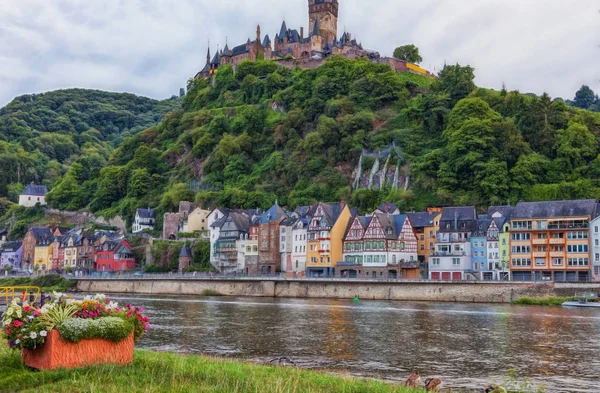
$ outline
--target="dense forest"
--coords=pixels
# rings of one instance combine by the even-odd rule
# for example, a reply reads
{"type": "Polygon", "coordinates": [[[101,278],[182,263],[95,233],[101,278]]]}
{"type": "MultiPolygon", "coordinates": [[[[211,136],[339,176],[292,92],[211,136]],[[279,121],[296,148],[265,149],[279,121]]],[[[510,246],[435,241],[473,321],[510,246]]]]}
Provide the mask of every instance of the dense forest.
{"type": "MultiPolygon", "coordinates": [[[[61,164],[67,162],[64,157],[83,152],[54,186],[47,198],[52,206],[64,209],[89,209],[109,216],[120,214],[131,220],[137,206],[155,206],[159,213],[175,210],[179,201],[194,199],[208,207],[219,205],[234,207],[267,207],[277,200],[283,205],[294,206],[313,202],[345,200],[366,212],[384,201],[396,202],[402,209],[422,209],[428,205],[471,204],[478,206],[526,201],[600,196],[600,115],[552,97],[476,88],[473,67],[455,65],[446,66],[437,79],[414,74],[393,72],[388,66],[358,59],[331,58],[315,70],[281,68],[274,62],[241,63],[235,73],[231,67],[221,66],[212,85],[209,80],[191,80],[181,108],[169,112],[160,123],[140,132],[129,123],[118,123],[100,133],[98,125],[85,121],[93,130],[70,120],[72,146],[58,157],[42,152],[42,145],[33,150],[61,164]],[[409,190],[395,190],[387,184],[380,190],[352,189],[353,173],[363,149],[377,150],[394,142],[403,155],[402,165],[411,173],[409,190]],[[90,166],[88,160],[117,138],[124,137],[123,128],[129,128],[130,135],[109,155],[108,162],[90,166]]],[[[36,143],[47,134],[31,135],[14,128],[12,135],[19,138],[19,146],[36,143]]],[[[57,143],[65,136],[55,126],[46,146],[57,143]]],[[[6,134],[7,120],[0,120],[0,130],[6,134]]],[[[10,106],[28,105],[21,97],[10,106]]],[[[57,122],[66,120],[64,114],[53,118],[57,122]]]]}
{"type": "Polygon", "coordinates": [[[181,106],[181,99],[176,97],[166,100],[160,101],[128,94],[79,89],[68,89],[39,94],[19,96],[0,111],[0,197],[5,197],[14,202],[18,200],[18,195],[26,184],[32,181],[52,187],[69,169],[73,164],[78,163],[88,172],[87,176],[98,176],[98,171],[106,165],[106,159],[114,149],[126,139],[159,122],[168,111],[181,106]]]}

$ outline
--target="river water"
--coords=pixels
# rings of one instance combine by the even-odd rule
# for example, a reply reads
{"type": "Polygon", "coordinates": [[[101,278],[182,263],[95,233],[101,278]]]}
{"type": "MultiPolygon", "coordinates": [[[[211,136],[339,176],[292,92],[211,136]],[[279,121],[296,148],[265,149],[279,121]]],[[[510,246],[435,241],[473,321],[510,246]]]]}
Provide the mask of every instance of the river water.
{"type": "Polygon", "coordinates": [[[600,392],[600,310],[501,305],[370,301],[285,299],[259,298],[137,296],[115,295],[111,299],[144,307],[151,320],[151,329],[137,346],[151,350],[214,355],[264,362],[283,356],[289,357],[300,367],[340,370],[359,376],[402,381],[416,369],[423,375],[441,377],[446,386],[468,391],[483,387],[486,383],[506,380],[510,369],[514,369],[519,377],[529,377],[531,386],[544,384],[548,392],[600,392]]]}

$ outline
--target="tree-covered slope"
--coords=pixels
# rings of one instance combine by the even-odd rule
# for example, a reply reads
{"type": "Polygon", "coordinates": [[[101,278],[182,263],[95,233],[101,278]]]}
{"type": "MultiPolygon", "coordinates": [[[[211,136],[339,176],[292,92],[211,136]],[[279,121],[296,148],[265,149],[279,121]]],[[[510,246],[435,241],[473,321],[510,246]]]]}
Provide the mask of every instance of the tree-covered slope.
{"type": "Polygon", "coordinates": [[[115,147],[120,145],[124,139],[159,122],[168,111],[180,107],[181,100],[176,98],[160,101],[124,93],[112,93],[94,90],[70,89],[32,95],[24,95],[16,98],[5,107],[0,109],[0,197],[8,196],[14,200],[22,188],[23,184],[34,181],[52,186],[68,169],[72,163],[79,161],[91,172],[96,171],[105,165],[105,159],[115,147]]]}
{"type": "Polygon", "coordinates": [[[84,208],[132,217],[137,206],[159,206],[159,213],[176,208],[178,200],[194,198],[208,206],[267,207],[277,199],[282,204],[292,206],[322,200],[327,201],[346,200],[363,210],[369,210],[384,200],[398,203],[402,207],[420,209],[429,204],[485,204],[513,202],[523,199],[598,197],[600,114],[571,107],[546,95],[538,98],[513,92],[479,89],[473,84],[474,71],[471,67],[447,66],[438,80],[413,74],[393,72],[388,66],[374,64],[368,61],[331,58],[320,68],[308,70],[280,68],[273,62],[242,63],[235,72],[228,66],[220,67],[213,86],[207,81],[191,81],[181,109],[171,112],[157,125],[126,139],[112,154],[108,165],[96,174],[89,174],[86,165],[74,165],[48,196],[52,205],[63,208],[84,208]],[[394,144],[403,157],[395,165],[410,179],[408,191],[394,190],[386,183],[381,190],[353,189],[355,172],[363,149],[377,151],[394,144]]]}

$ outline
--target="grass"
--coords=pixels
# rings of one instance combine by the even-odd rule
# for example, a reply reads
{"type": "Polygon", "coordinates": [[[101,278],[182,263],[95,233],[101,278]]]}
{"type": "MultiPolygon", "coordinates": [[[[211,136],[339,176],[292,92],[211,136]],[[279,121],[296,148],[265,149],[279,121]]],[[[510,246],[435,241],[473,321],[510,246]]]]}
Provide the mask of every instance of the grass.
{"type": "Polygon", "coordinates": [[[204,289],[202,292],[201,296],[221,296],[221,294],[217,291],[210,289],[204,289]]]}
{"type": "Polygon", "coordinates": [[[125,367],[109,366],[88,367],[74,370],[32,371],[22,364],[19,353],[8,349],[4,341],[0,340],[0,392],[81,392],[104,392],[108,393],[139,392],[212,392],[235,393],[249,392],[272,393],[314,393],[318,392],[363,393],[413,393],[424,392],[419,389],[410,389],[403,386],[396,386],[378,381],[367,381],[294,368],[288,368],[250,364],[241,362],[209,358],[201,356],[189,356],[136,350],[134,364],[125,367]]]}
{"type": "Polygon", "coordinates": [[[530,297],[523,297],[517,300],[512,302],[512,304],[519,305],[524,305],[547,306],[561,306],[564,302],[573,300],[573,297],[566,297],[550,296],[542,298],[530,297]]]}
{"type": "Polygon", "coordinates": [[[54,291],[63,292],[74,287],[76,285],[76,281],[67,279],[57,275],[42,275],[38,277],[16,277],[0,278],[0,287],[23,286],[39,286],[43,292],[47,292],[54,291]]]}

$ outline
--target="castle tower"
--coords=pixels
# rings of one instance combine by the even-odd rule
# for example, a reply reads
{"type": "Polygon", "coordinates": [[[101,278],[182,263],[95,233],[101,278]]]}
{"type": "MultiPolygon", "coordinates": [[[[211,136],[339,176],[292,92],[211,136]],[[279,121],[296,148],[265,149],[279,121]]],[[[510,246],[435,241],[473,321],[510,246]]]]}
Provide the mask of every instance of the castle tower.
{"type": "Polygon", "coordinates": [[[324,43],[332,43],[337,36],[338,8],[339,6],[338,0],[309,0],[309,30],[313,36],[316,33],[322,37],[324,43]]]}

